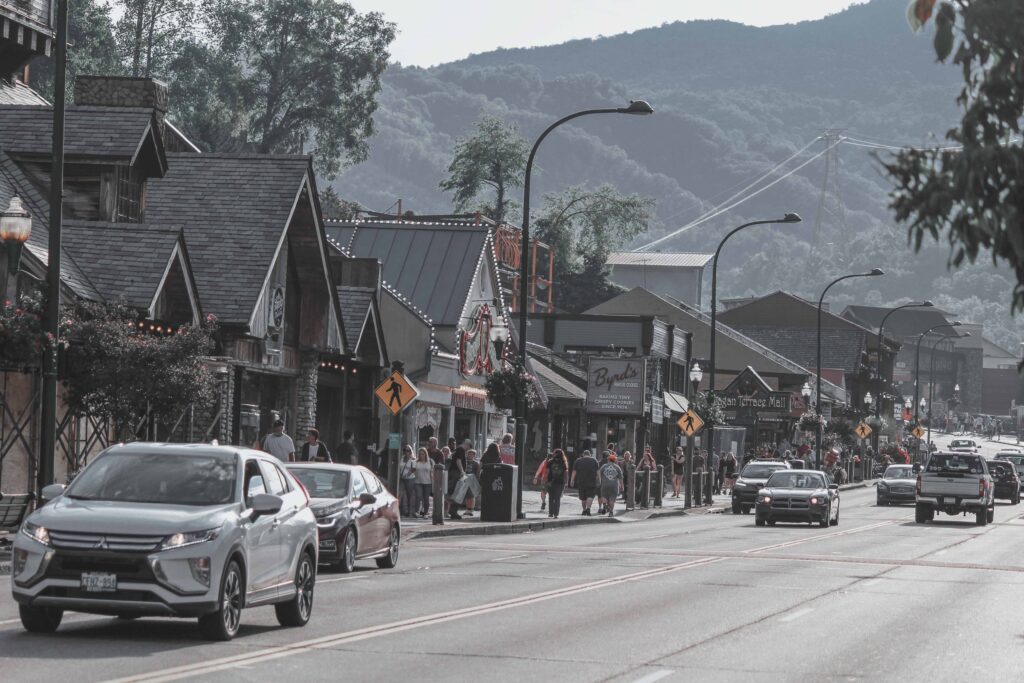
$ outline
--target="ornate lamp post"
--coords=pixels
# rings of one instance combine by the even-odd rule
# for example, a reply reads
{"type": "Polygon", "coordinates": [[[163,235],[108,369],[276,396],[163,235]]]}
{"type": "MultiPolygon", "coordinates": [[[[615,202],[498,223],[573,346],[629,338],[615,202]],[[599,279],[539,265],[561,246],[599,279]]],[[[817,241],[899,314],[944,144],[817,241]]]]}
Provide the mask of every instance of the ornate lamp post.
{"type": "MultiPolygon", "coordinates": [[[[805,401],[805,405],[808,413],[811,405],[812,389],[809,383],[805,381],[801,389],[801,394],[805,401]]],[[[819,423],[816,428],[816,440],[817,448],[815,461],[820,470],[820,446],[821,442],[820,433],[820,421],[819,423]]],[[[816,407],[816,413],[819,417],[820,420],[820,412],[817,411],[817,404],[816,407]]]]}
{"type": "MultiPolygon", "coordinates": [[[[524,176],[524,191],[520,262],[519,333],[519,355],[522,366],[526,367],[527,356],[526,351],[527,346],[528,304],[530,269],[530,194],[532,170],[535,157],[540,145],[550,132],[562,124],[582,116],[594,114],[614,114],[649,115],[655,111],[645,100],[632,101],[627,107],[591,109],[575,112],[560,119],[548,126],[536,140],[529,155],[524,176]]],[[[517,518],[523,518],[522,503],[523,481],[525,474],[525,443],[527,436],[527,405],[520,401],[516,411],[516,439],[515,444],[516,462],[519,472],[517,487],[517,518]]]]}
{"type": "MultiPolygon", "coordinates": [[[[8,282],[18,274],[23,246],[31,234],[32,228],[32,217],[24,208],[21,199],[17,196],[13,196],[6,210],[0,213],[0,242],[6,252],[6,259],[0,260],[0,301],[6,301],[8,297],[8,282]]],[[[15,297],[17,292],[15,287],[15,297]]]]}
{"type": "MultiPolygon", "coordinates": [[[[685,461],[685,469],[684,508],[690,508],[692,504],[692,470],[694,443],[694,437],[690,435],[687,439],[687,447],[685,461]]],[[[703,371],[695,359],[689,372],[689,378],[691,390],[690,397],[695,398],[699,390],[699,386],[703,376],[703,371]]]]}

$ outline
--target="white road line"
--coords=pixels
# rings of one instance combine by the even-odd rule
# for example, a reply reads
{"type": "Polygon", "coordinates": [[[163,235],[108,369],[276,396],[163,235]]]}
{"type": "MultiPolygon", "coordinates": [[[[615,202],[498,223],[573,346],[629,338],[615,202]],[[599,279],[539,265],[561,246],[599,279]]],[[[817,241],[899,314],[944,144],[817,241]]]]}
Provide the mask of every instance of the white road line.
{"type": "Polygon", "coordinates": [[[231,669],[241,665],[249,665],[274,660],[349,643],[396,634],[401,632],[533,604],[617,585],[723,561],[723,558],[705,558],[697,560],[665,566],[504,600],[355,630],[279,646],[273,646],[227,657],[157,670],[111,681],[108,683],[137,683],[143,681],[154,683],[178,680],[231,669]]]}
{"type": "Polygon", "coordinates": [[[660,535],[656,535],[645,537],[645,540],[652,540],[660,538],[668,537],[670,534],[658,534],[660,535]]]}
{"type": "Polygon", "coordinates": [[[780,549],[815,541],[849,535],[878,528],[884,526],[896,524],[897,520],[890,520],[839,531],[828,532],[807,537],[794,539],[789,541],[747,550],[746,553],[757,553],[771,550],[780,549]]]}
{"type": "Polygon", "coordinates": [[[632,682],[634,683],[653,683],[675,673],[675,670],[663,669],[652,672],[632,682]]]}
{"type": "Polygon", "coordinates": [[[509,560],[518,559],[529,557],[529,555],[525,554],[516,555],[496,558],[489,561],[492,562],[500,562],[509,560]]]}
{"type": "Polygon", "coordinates": [[[316,583],[317,585],[337,582],[346,581],[369,578],[370,575],[364,575],[360,575],[341,577],[327,579],[323,579],[317,578],[316,583]]]}
{"type": "Polygon", "coordinates": [[[788,614],[778,619],[779,622],[788,623],[796,620],[814,611],[814,608],[805,608],[788,614]]]}

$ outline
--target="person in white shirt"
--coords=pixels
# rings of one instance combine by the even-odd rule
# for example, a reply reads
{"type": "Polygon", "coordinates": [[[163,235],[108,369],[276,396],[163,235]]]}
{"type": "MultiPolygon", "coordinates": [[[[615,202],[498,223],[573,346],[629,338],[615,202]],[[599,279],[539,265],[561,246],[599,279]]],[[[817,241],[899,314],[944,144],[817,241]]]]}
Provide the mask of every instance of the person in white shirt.
{"type": "Polygon", "coordinates": [[[284,462],[289,462],[294,461],[295,455],[295,448],[294,443],[290,436],[284,433],[284,422],[281,420],[275,420],[273,427],[273,432],[265,437],[262,444],[262,449],[280,460],[284,462]]]}

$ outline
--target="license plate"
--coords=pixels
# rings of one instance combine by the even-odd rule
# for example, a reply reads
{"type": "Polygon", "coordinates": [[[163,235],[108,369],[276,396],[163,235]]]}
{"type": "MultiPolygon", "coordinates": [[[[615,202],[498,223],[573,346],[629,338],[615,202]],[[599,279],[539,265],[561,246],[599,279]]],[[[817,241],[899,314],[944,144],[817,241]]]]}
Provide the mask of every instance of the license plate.
{"type": "Polygon", "coordinates": [[[87,592],[113,592],[117,590],[117,578],[116,574],[90,572],[81,574],[81,588],[87,592]]]}
{"type": "Polygon", "coordinates": [[[332,539],[329,540],[323,540],[319,542],[320,549],[327,550],[336,550],[336,541],[332,539]]]}

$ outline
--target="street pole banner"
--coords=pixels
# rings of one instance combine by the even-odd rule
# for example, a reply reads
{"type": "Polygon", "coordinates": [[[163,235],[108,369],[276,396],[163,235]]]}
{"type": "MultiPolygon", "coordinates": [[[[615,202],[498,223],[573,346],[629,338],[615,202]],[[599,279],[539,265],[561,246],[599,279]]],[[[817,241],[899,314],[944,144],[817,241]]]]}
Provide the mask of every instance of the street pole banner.
{"type": "Polygon", "coordinates": [[[591,356],[588,360],[587,413],[591,414],[642,417],[644,413],[646,374],[646,361],[642,359],[605,358],[591,356]]]}

